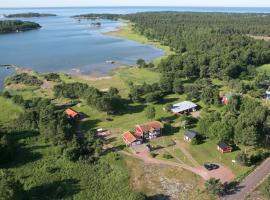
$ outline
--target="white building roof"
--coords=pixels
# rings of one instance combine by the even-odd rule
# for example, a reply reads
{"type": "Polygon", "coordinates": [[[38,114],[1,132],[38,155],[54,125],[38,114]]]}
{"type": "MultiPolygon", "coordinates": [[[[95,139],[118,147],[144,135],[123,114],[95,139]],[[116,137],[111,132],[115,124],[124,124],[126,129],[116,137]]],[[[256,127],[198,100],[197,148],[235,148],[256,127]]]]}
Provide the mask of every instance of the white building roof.
{"type": "Polygon", "coordinates": [[[183,102],[175,104],[173,106],[171,110],[173,113],[178,113],[191,109],[195,108],[198,106],[194,103],[189,101],[183,101],[183,102]]]}
{"type": "Polygon", "coordinates": [[[266,94],[270,94],[270,91],[266,91],[266,94]]]}

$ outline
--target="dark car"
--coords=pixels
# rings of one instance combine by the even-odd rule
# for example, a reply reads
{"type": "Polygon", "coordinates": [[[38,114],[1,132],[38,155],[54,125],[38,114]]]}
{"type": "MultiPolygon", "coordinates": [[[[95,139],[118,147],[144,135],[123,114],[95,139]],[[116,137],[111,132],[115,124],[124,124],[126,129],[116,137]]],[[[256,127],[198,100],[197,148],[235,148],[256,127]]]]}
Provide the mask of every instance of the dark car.
{"type": "Polygon", "coordinates": [[[205,163],[204,166],[208,171],[211,171],[219,168],[219,166],[215,164],[205,163]]]}

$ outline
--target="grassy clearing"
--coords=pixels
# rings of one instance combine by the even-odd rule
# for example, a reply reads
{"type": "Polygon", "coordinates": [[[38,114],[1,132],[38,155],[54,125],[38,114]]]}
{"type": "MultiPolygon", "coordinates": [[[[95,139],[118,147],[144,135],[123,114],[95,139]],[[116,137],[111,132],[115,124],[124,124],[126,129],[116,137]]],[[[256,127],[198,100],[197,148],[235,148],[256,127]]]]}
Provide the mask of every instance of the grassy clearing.
{"type": "Polygon", "coordinates": [[[141,68],[129,68],[125,69],[115,70],[113,73],[115,76],[119,78],[127,84],[128,82],[132,82],[136,84],[142,84],[148,82],[146,83],[151,84],[159,81],[160,77],[160,74],[156,72],[141,68]]]}
{"type": "Polygon", "coordinates": [[[257,68],[257,70],[261,72],[266,72],[269,76],[270,74],[270,64],[264,64],[266,65],[262,65],[262,66],[257,68]]]}
{"type": "Polygon", "coordinates": [[[156,41],[152,41],[148,39],[144,36],[138,34],[132,30],[132,24],[129,22],[125,22],[128,23],[124,26],[119,27],[119,30],[111,32],[105,33],[107,35],[122,37],[131,40],[136,41],[140,43],[152,45],[156,47],[164,50],[164,56],[163,56],[160,58],[155,59],[153,62],[154,64],[158,64],[162,58],[166,57],[175,53],[172,51],[171,51],[170,47],[162,45],[160,42],[156,41]]]}
{"type": "MultiPolygon", "coordinates": [[[[235,151],[231,153],[221,154],[217,149],[217,141],[210,140],[206,140],[203,144],[197,145],[193,145],[186,143],[184,143],[185,147],[190,153],[199,163],[203,165],[203,164],[208,162],[213,163],[219,163],[223,164],[231,169],[237,177],[241,177],[245,175],[251,170],[254,168],[252,167],[243,167],[239,165],[231,163],[233,159],[234,160],[236,156],[240,151],[240,150],[235,151]]],[[[184,131],[180,131],[182,132],[178,135],[178,139],[183,142],[183,137],[184,131]]]]}
{"type": "Polygon", "coordinates": [[[10,121],[18,117],[20,113],[24,112],[23,111],[23,109],[19,106],[15,105],[11,100],[6,99],[2,97],[0,97],[0,109],[1,113],[0,118],[0,124],[3,123],[10,121]]]}

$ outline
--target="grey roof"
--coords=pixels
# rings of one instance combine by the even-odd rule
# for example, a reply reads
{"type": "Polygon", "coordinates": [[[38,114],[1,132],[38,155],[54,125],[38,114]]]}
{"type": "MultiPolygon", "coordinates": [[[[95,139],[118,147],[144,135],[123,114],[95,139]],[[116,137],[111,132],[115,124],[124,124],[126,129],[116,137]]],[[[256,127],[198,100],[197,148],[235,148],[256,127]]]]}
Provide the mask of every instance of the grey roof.
{"type": "Polygon", "coordinates": [[[218,145],[221,149],[225,149],[231,147],[226,144],[227,143],[222,142],[219,142],[218,145]]]}
{"type": "Polygon", "coordinates": [[[184,101],[180,103],[178,103],[173,105],[171,111],[174,113],[178,113],[194,108],[198,107],[197,106],[195,103],[188,101],[184,101]]]}
{"type": "Polygon", "coordinates": [[[185,133],[185,137],[186,136],[191,139],[195,138],[198,134],[197,132],[193,131],[188,131],[185,133]]]}

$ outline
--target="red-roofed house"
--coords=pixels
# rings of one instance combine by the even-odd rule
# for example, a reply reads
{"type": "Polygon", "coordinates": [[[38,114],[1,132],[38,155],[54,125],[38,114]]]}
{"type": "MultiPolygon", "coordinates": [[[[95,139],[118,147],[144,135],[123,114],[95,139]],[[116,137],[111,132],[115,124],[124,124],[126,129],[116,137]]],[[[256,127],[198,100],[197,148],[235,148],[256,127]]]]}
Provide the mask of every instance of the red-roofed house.
{"type": "Polygon", "coordinates": [[[140,125],[136,125],[135,128],[135,135],[143,139],[152,139],[157,137],[161,135],[162,134],[162,130],[164,127],[162,123],[158,121],[153,121],[151,122],[145,123],[140,125]]]}
{"type": "Polygon", "coordinates": [[[133,146],[137,145],[142,144],[142,139],[136,137],[132,132],[128,131],[124,133],[122,137],[127,146],[133,146]]]}
{"type": "Polygon", "coordinates": [[[75,119],[80,117],[80,113],[70,108],[69,108],[65,110],[65,113],[68,117],[69,118],[75,119]]]}

